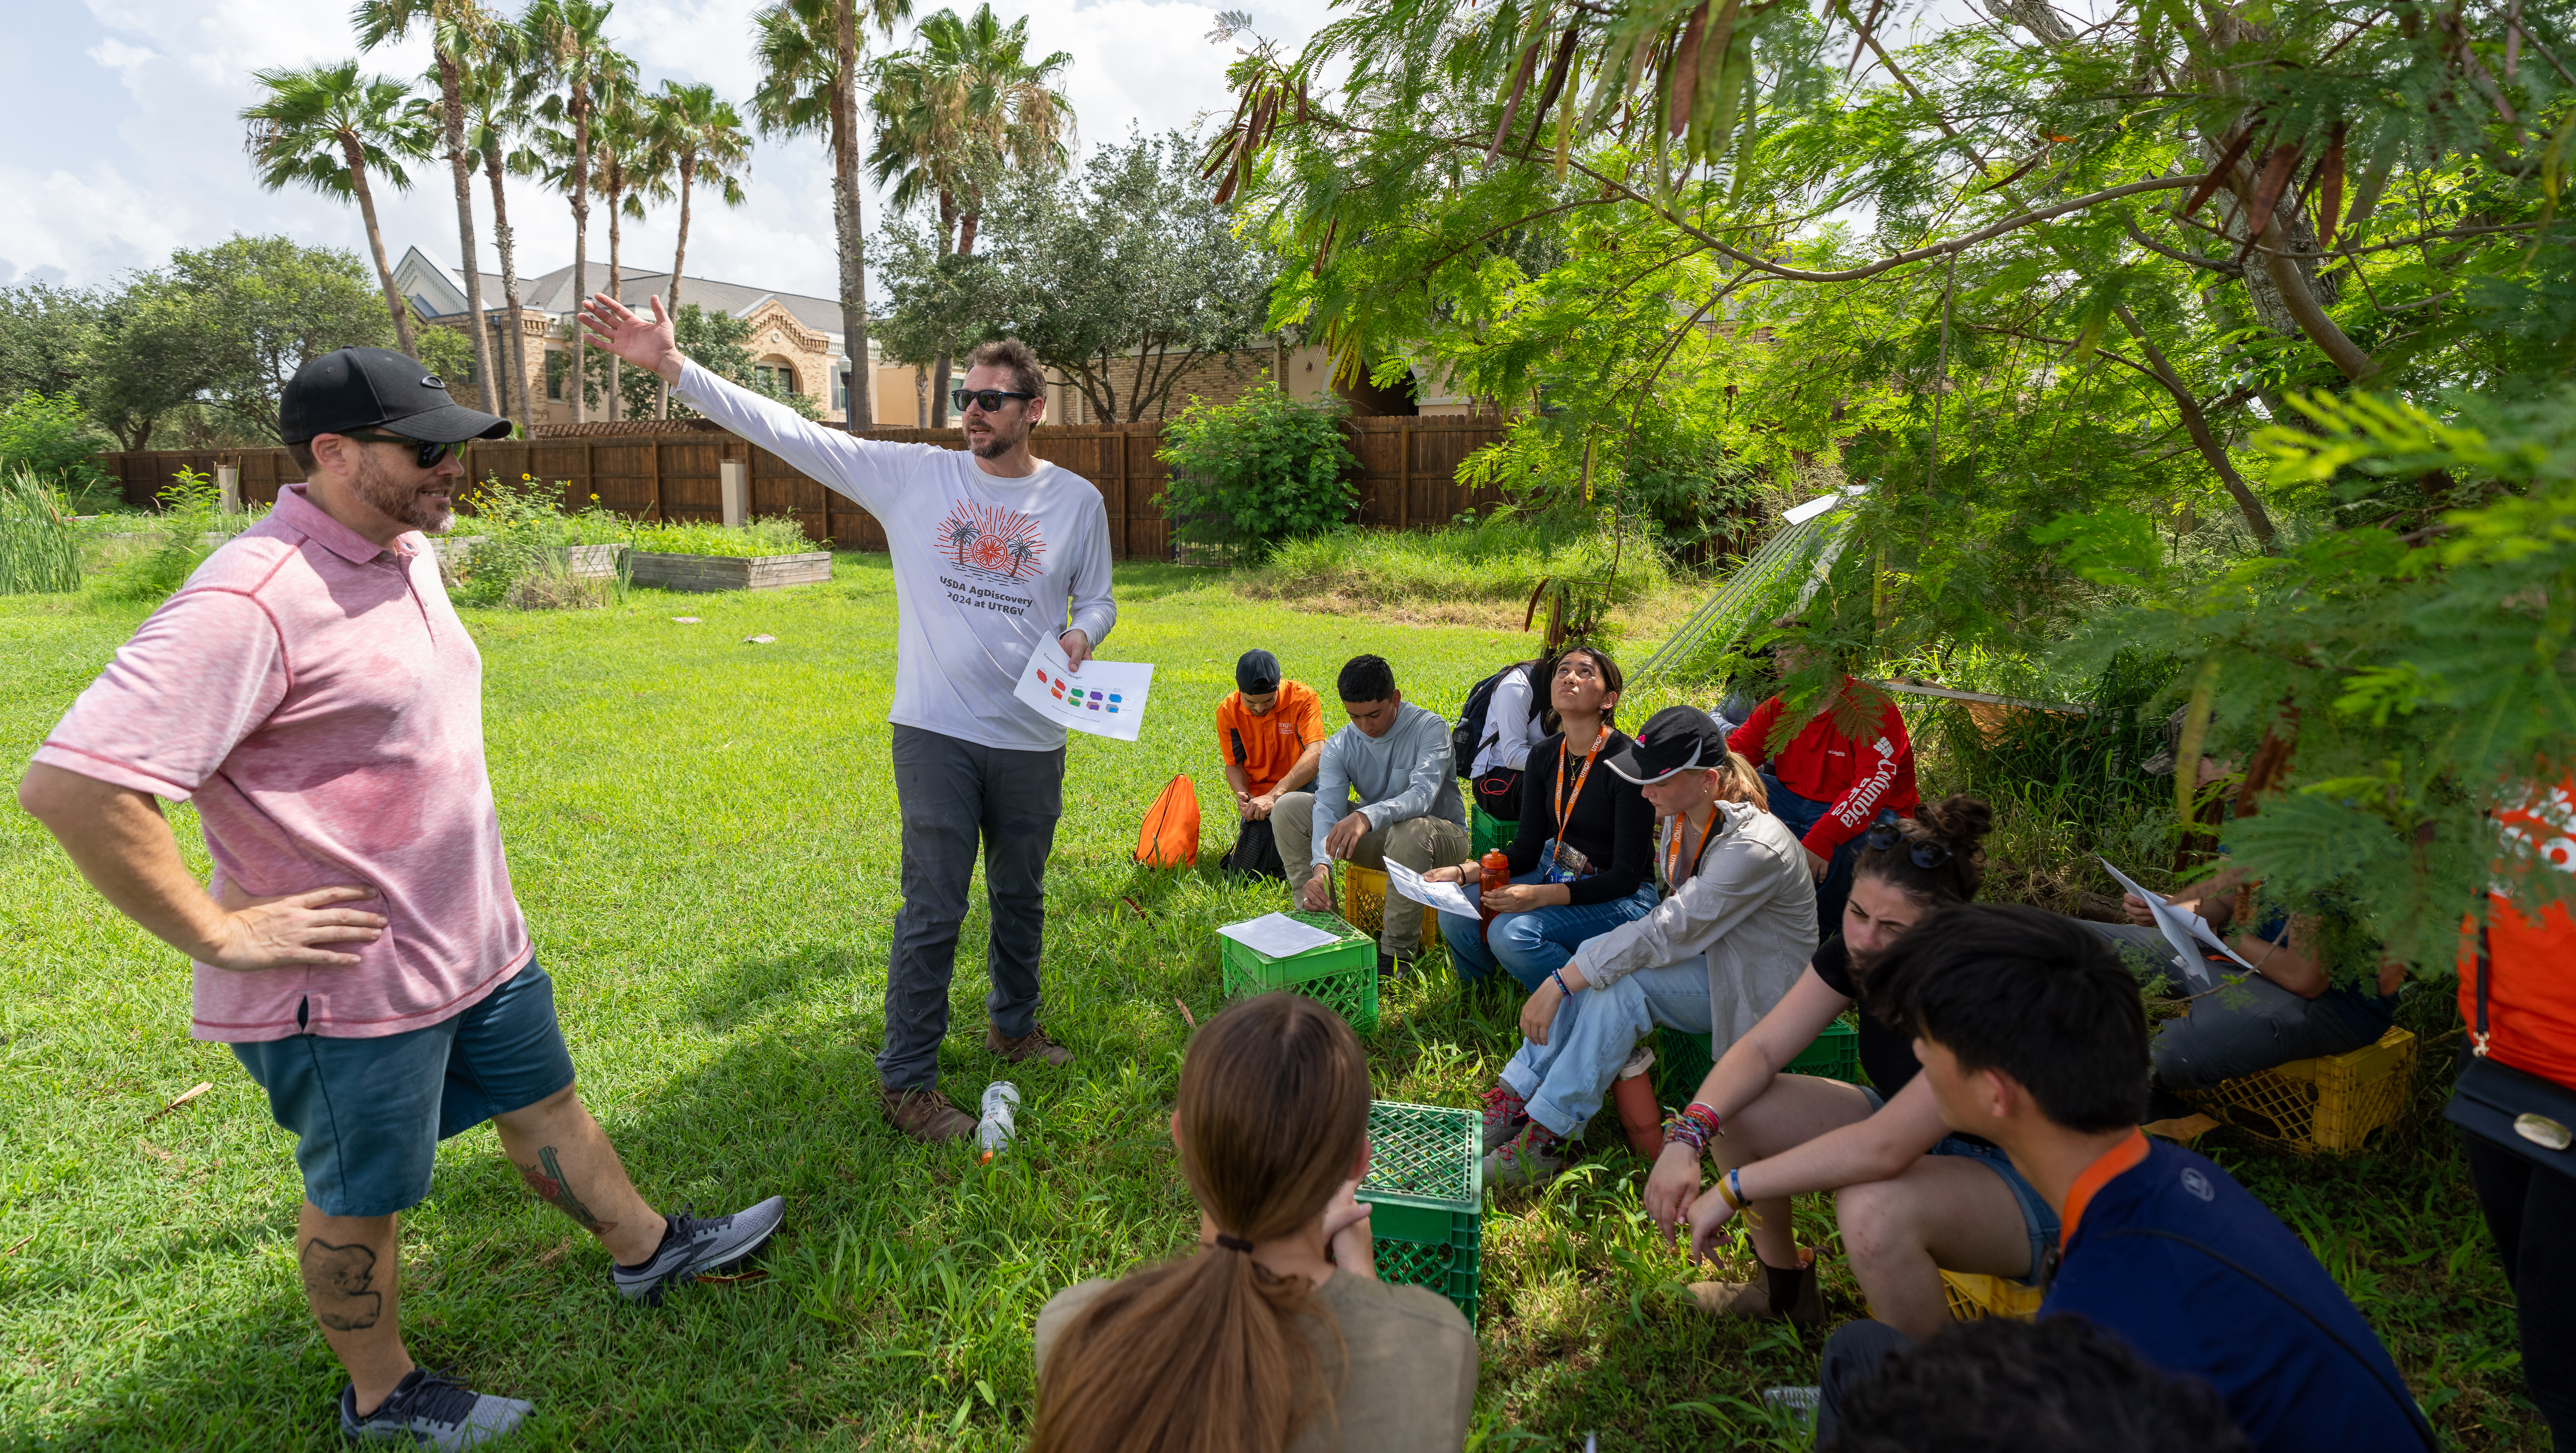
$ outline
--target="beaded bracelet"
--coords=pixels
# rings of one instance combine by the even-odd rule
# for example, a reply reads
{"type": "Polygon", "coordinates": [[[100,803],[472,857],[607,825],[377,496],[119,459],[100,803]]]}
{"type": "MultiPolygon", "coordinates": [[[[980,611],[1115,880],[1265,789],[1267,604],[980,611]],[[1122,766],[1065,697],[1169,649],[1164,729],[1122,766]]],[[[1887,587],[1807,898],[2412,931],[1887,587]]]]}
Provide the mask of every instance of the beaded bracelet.
{"type": "Polygon", "coordinates": [[[1712,1108],[1701,1102],[1694,1102],[1678,1115],[1668,1120],[1663,1128],[1667,1142],[1677,1141],[1691,1146],[1696,1153],[1703,1153],[1711,1136],[1723,1135],[1722,1120],[1712,1108]]]}
{"type": "Polygon", "coordinates": [[[1574,991],[1562,979],[1560,971],[1552,969],[1549,974],[1550,978],[1567,998],[1571,997],[1574,991]]]}

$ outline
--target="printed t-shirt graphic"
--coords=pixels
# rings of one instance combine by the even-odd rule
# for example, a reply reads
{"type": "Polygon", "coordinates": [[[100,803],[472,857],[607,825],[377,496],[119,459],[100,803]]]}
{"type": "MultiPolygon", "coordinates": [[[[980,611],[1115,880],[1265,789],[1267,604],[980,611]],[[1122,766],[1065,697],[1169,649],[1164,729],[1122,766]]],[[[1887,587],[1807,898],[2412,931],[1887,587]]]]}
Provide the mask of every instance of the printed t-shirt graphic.
{"type": "Polygon", "coordinates": [[[962,500],[956,502],[938,528],[938,539],[957,569],[990,580],[1017,581],[1040,572],[1046,546],[1038,522],[1007,507],[982,505],[962,500]]]}

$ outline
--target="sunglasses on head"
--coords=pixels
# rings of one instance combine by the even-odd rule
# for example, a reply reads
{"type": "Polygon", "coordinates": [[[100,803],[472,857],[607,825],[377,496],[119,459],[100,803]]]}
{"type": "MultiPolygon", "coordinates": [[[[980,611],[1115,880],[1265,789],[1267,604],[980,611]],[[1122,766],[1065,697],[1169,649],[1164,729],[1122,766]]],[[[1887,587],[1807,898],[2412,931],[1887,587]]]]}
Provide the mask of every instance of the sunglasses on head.
{"type": "Polygon", "coordinates": [[[953,408],[962,413],[972,401],[987,413],[997,412],[1005,399],[1026,401],[1037,397],[1032,393],[992,389],[974,390],[959,387],[952,390],[951,399],[953,408]]]}
{"type": "MultiPolygon", "coordinates": [[[[1926,837],[1912,842],[1906,854],[1919,869],[1935,869],[1951,861],[1954,855],[1950,846],[1939,839],[1926,837]]],[[[1892,812],[1882,811],[1880,816],[1867,831],[1863,839],[1869,849],[1884,851],[1896,846],[1905,839],[1899,821],[1892,812]]]]}
{"type": "Polygon", "coordinates": [[[434,468],[447,452],[462,448],[459,444],[414,439],[410,437],[378,430],[353,430],[344,433],[344,437],[367,442],[384,442],[414,446],[417,466],[423,470],[434,468]]]}

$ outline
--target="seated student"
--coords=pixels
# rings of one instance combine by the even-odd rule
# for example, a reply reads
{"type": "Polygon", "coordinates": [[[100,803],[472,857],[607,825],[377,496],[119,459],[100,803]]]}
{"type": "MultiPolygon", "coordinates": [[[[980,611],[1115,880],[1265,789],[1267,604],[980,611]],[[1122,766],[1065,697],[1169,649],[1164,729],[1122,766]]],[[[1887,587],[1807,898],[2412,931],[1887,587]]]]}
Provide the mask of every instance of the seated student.
{"type": "Polygon", "coordinates": [[[1665,894],[1651,913],[1587,940],[1531,993],[1519,1017],[1525,1040],[1484,1097],[1485,1182],[1492,1186],[1538,1184],[1564,1169],[1566,1143],[1579,1136],[1638,1041],[1661,1025],[1709,1035],[1720,1054],[1783,997],[1816,945],[1813,894],[1794,837],[1762,807],[1761,786],[1749,763],[1728,753],[1714,720],[1693,707],[1660,710],[1604,767],[1635,785],[1667,823],[1659,856],[1665,894]]]}
{"type": "MultiPolygon", "coordinates": [[[[1650,912],[1658,899],[1653,879],[1654,813],[1637,786],[1597,766],[1629,743],[1611,722],[1622,683],[1620,670],[1606,651],[1575,645],[1556,657],[1550,680],[1551,704],[1562,728],[1533,751],[1523,782],[1516,837],[1506,850],[1512,873],[1511,885],[1481,894],[1483,904],[1499,915],[1490,921],[1443,913],[1438,921],[1459,976],[1473,983],[1501,967],[1525,989],[1534,989],[1585,940],[1650,912]]],[[[1428,878],[1465,883],[1473,893],[1480,879],[1477,863],[1426,873],[1428,878]]]]}
{"type": "MultiPolygon", "coordinates": [[[[2149,1141],[2137,1128],[2148,1098],[2148,1029],[2136,983],[2098,938],[2057,915],[2019,906],[1979,905],[1956,909],[1892,950],[1869,981],[1871,1004],[1909,1030],[1945,1124],[1999,1143],[2063,1221],[2062,1253],[2039,1318],[2078,1315],[2117,1335],[2157,1369],[2208,1381],[2251,1442],[2264,1453],[2376,1453],[2435,1446],[2431,1431],[2378,1338],[2304,1244],[2214,1162],[2173,1144],[2149,1141]]],[[[1822,1392],[1836,1406],[1853,1371],[1848,1358],[1822,1392]]]]}
{"type": "MultiPolygon", "coordinates": [[[[2132,893],[2122,898],[2129,925],[2090,925],[2120,948],[2124,957],[2153,966],[2165,995],[2192,997],[2186,1014],[2159,1025],[2152,1050],[2155,1089],[2163,1094],[2204,1089],[2290,1061],[2345,1052],[2376,1042],[2392,1026],[2405,966],[2355,929],[2350,911],[2330,901],[2311,899],[2294,906],[2263,904],[2248,925],[2234,924],[2239,888],[2249,876],[2225,864],[2214,874],[2180,889],[2172,900],[2185,911],[2198,913],[2256,972],[2213,954],[2204,971],[2213,984],[2235,975],[2241,981],[2206,993],[2189,982],[2143,899],[2132,893]]],[[[2196,770],[2203,786],[2227,774],[2232,767],[2203,755],[2196,770]]],[[[2145,764],[2154,774],[2173,770],[2169,753],[2145,764]]],[[[2158,1114],[2179,1112],[2178,1105],[2158,1104],[2158,1114]]],[[[2179,720],[2169,723],[2168,738],[2179,735],[2179,720]]]]}
{"type": "MultiPolygon", "coordinates": [[[[1332,734],[1323,747],[1312,792],[1291,792],[1276,800],[1271,819],[1299,906],[1319,912],[1333,909],[1330,864],[1337,859],[1377,869],[1390,859],[1418,872],[1471,860],[1470,839],[1454,773],[1448,725],[1440,716],[1403,701],[1389,663],[1376,655],[1361,655],[1343,666],[1336,685],[1350,723],[1332,734]]],[[[1380,974],[1398,973],[1418,956],[1424,911],[1421,905],[1389,893],[1384,906],[1378,965],[1380,974]]]]}
{"type": "Polygon", "coordinates": [[[1367,1124],[1371,1088],[1366,1056],[1352,1031],[1329,1007],[1282,991],[1235,1003],[1197,1032],[1184,1061],[1171,1125],[1183,1175],[1202,1212],[1195,1252],[1115,1281],[1090,1279],[1056,1294],[1040,1312],[1033,1331],[1039,1395],[1031,1453],[1109,1453],[1130,1448],[1369,1453],[1462,1448],[1477,1392],[1478,1344],[1469,1322],[1447,1298],[1425,1288],[1377,1281],[1368,1209],[1353,1194],[1369,1163],[1367,1124]]]}
{"type": "Polygon", "coordinates": [[[1865,1374],[1847,1378],[1833,1365],[1823,1375],[1840,1385],[1834,1419],[1816,1429],[1818,1453],[2199,1453],[2253,1453],[2253,1448],[2206,1382],[2168,1376],[2145,1363],[2120,1339],[2074,1316],[2038,1322],[1989,1316],[1949,1329],[1921,1345],[1887,1346],[1905,1340],[1889,1329],[1873,1343],[1858,1335],[1833,1342],[1838,1361],[1857,1353],[1869,1359],[1865,1374]]]}
{"type": "MultiPolygon", "coordinates": [[[[1910,817],[1919,802],[1910,739],[1893,699],[1845,673],[1783,747],[1773,750],[1787,706],[1778,694],[1764,700],[1729,738],[1730,749],[1763,766],[1770,807],[1800,838],[1808,868],[1817,885],[1819,924],[1839,923],[1858,837],[1883,808],[1910,817]],[[1856,735],[1846,729],[1856,722],[1867,724],[1856,735]]],[[[1784,677],[1805,668],[1814,648],[1784,643],[1774,652],[1784,677]]],[[[1804,622],[1791,616],[1774,622],[1778,628],[1797,628],[1804,622]]]]}
{"type": "MultiPolygon", "coordinates": [[[[1507,666],[1495,681],[1466,760],[1459,765],[1472,784],[1475,802],[1496,819],[1510,820],[1519,809],[1523,791],[1523,780],[1529,755],[1556,727],[1548,719],[1540,684],[1552,677],[1552,661],[1544,657],[1507,666]]],[[[1465,737],[1453,733],[1453,757],[1465,737]]]]}
{"type": "Polygon", "coordinates": [[[1223,770],[1241,823],[1237,842],[1221,864],[1230,875],[1284,880],[1286,875],[1269,820],[1279,797],[1313,782],[1325,739],[1317,694],[1301,683],[1284,679],[1276,657],[1265,649],[1245,651],[1235,667],[1237,689],[1218,705],[1216,721],[1223,770]]]}
{"type": "Polygon", "coordinates": [[[1887,814],[1864,835],[1839,934],[1820,945],[1799,980],[1764,1019],[1720,1057],[1682,1118],[1673,1123],[1643,1199],[1667,1237],[1700,1186],[1701,1145],[1715,1164],[1719,1185],[1690,1210],[1694,1254],[1705,1252],[1727,1201],[1751,1206],[1750,1235],[1763,1274],[1746,1282],[1701,1282],[1691,1291],[1711,1313],[1821,1324],[1824,1316],[1812,1251],[1800,1250],[1791,1232],[1791,1196],[1833,1190],[1841,1239],[1874,1316],[1914,1337],[1928,1336],[1950,1322],[1940,1268],[2038,1283],[2057,1238],[2056,1217],[1995,1145],[1946,1133],[1905,1034],[1865,1010],[1859,1019],[1856,1049],[1872,1088],[1780,1071],[1863,993],[1885,955],[1929,918],[1972,900],[1983,881],[1980,841],[1992,825],[1989,808],[1977,798],[1956,796],[1923,806],[1916,821],[1887,814]]]}

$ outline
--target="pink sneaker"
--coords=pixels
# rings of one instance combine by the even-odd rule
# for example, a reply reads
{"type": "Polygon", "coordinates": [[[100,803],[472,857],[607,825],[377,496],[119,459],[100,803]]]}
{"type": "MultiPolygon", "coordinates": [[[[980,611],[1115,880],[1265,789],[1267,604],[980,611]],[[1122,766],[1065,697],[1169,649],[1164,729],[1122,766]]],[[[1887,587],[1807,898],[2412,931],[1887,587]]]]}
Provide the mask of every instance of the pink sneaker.
{"type": "Polygon", "coordinates": [[[1512,1140],[1529,1121],[1526,1100],[1505,1085],[1497,1083],[1482,1095],[1482,1147],[1489,1153],[1512,1140]]]}

